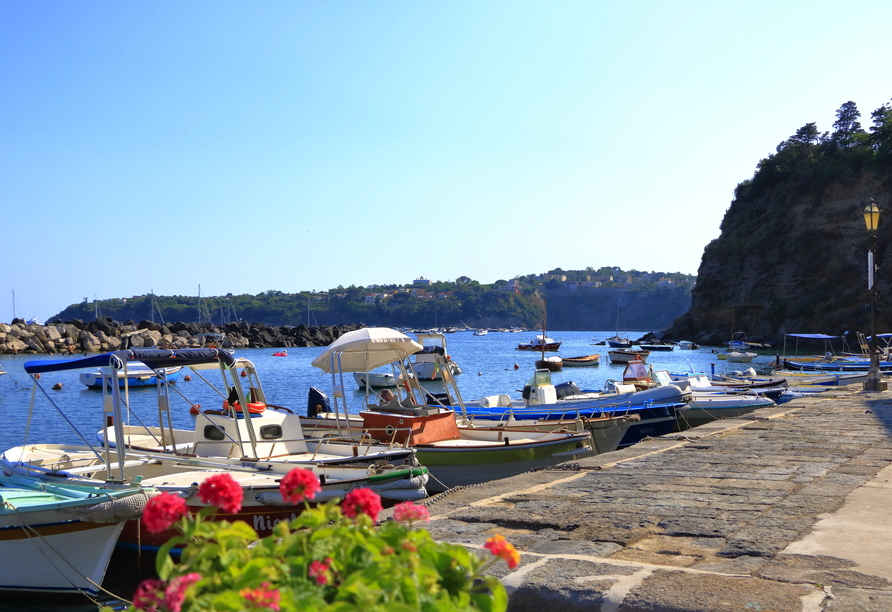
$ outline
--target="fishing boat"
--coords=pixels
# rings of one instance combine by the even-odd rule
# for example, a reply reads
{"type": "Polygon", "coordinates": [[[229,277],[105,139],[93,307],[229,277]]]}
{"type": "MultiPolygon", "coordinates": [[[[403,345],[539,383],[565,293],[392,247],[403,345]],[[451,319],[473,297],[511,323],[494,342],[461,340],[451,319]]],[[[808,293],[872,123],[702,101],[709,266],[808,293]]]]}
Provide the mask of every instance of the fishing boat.
{"type": "Polygon", "coordinates": [[[620,440],[619,447],[629,446],[645,438],[663,435],[672,432],[678,425],[679,415],[686,410],[690,392],[674,384],[666,377],[661,385],[644,391],[637,391],[634,386],[608,380],[605,391],[583,391],[573,381],[553,385],[549,370],[535,370],[533,376],[523,389],[520,398],[512,398],[508,393],[480,398],[477,404],[465,406],[468,417],[478,422],[485,420],[501,420],[509,417],[519,420],[553,420],[579,418],[586,420],[612,416],[624,416],[633,418],[629,428],[620,440]]]}
{"type": "MultiPolygon", "coordinates": [[[[176,363],[191,369],[197,377],[212,386],[207,370],[220,372],[222,386],[229,391],[221,409],[200,409],[192,430],[175,429],[170,412],[175,409],[168,384],[159,379],[157,425],[147,426],[147,415],[139,415],[117,385],[104,384],[101,404],[104,420],[109,424],[96,435],[100,444],[91,444],[79,433],[85,444],[29,444],[6,450],[0,457],[4,473],[42,478],[47,481],[94,485],[108,481],[127,483],[139,482],[183,497],[192,512],[206,505],[197,494],[197,485],[217,474],[229,474],[245,491],[243,506],[236,514],[216,513],[216,519],[244,520],[261,534],[269,534],[277,521],[289,520],[302,509],[282,499],[278,481],[295,466],[313,470],[323,485],[316,502],[343,498],[351,489],[370,488],[392,503],[426,497],[427,470],[418,464],[411,449],[374,445],[371,440],[305,440],[300,428],[300,417],[287,409],[269,405],[252,364],[221,349],[129,350],[68,361],[31,361],[23,365],[34,381],[31,406],[33,413],[36,393],[42,382],[36,375],[82,367],[103,367],[111,381],[126,361],[140,360],[155,369],[176,363]],[[260,412],[251,411],[251,405],[262,403],[268,407],[260,412]]],[[[136,521],[125,525],[120,542],[149,549],[165,543],[172,533],[142,534],[136,521]]],[[[187,406],[197,406],[178,391],[175,395],[187,406]]]]}
{"type": "Polygon", "coordinates": [[[559,356],[545,356],[543,354],[542,358],[535,361],[535,366],[538,370],[543,368],[553,372],[562,370],[564,363],[563,358],[559,356]]]}
{"type": "Polygon", "coordinates": [[[674,347],[670,344],[640,344],[641,349],[651,351],[651,352],[656,351],[673,351],[674,347]]]}
{"type": "Polygon", "coordinates": [[[699,345],[698,345],[692,341],[686,340],[682,340],[677,343],[679,350],[695,350],[699,348],[699,345]]]}
{"type": "Polygon", "coordinates": [[[0,476],[0,591],[15,591],[60,594],[98,594],[114,549],[126,521],[138,518],[153,491],[137,486],[111,488],[103,484],[80,486],[61,482],[49,484],[39,479],[21,476],[0,476]]]}
{"type": "Polygon", "coordinates": [[[357,386],[361,389],[368,387],[375,389],[391,388],[397,386],[397,382],[396,378],[392,373],[386,372],[354,372],[353,376],[357,386]]]}
{"type": "Polygon", "coordinates": [[[561,345],[561,341],[557,341],[544,335],[537,335],[534,339],[528,342],[517,344],[517,350],[542,351],[558,351],[561,345]]]}
{"type": "MultiPolygon", "coordinates": [[[[397,396],[391,402],[368,401],[358,415],[350,415],[342,392],[344,374],[393,364],[405,373],[411,366],[410,357],[423,350],[422,346],[404,334],[389,328],[364,328],[344,334],[313,360],[312,365],[331,375],[333,405],[323,405],[324,413],[314,409],[308,416],[331,428],[338,427],[344,434],[361,427],[362,433],[382,442],[405,445],[415,449],[419,460],[431,473],[428,490],[436,491],[498,479],[592,454],[593,450],[591,435],[588,431],[551,431],[532,428],[514,431],[503,427],[474,427],[458,423],[466,418],[466,408],[450,371],[440,365],[440,380],[447,392],[441,395],[427,391],[417,377],[402,376],[397,396]]],[[[434,353],[439,360],[444,356],[434,353]]]]}
{"type": "MultiPolygon", "coordinates": [[[[124,368],[115,373],[119,386],[138,387],[156,386],[160,378],[172,383],[177,381],[182,367],[176,366],[154,369],[141,362],[136,361],[123,364],[124,368]]],[[[79,381],[90,389],[101,389],[105,378],[107,374],[98,369],[79,373],[79,381]]]]}
{"type": "Polygon", "coordinates": [[[569,367],[586,367],[599,365],[600,361],[600,354],[591,354],[593,355],[588,355],[572,357],[562,357],[563,365],[569,367]]]}
{"type": "Polygon", "coordinates": [[[417,340],[424,349],[414,355],[410,370],[413,376],[424,381],[431,381],[441,378],[441,368],[445,367],[449,369],[450,374],[455,375],[463,373],[461,369],[448,353],[446,339],[442,333],[436,332],[417,333],[417,340]],[[444,359],[438,360],[436,355],[441,355],[444,359]]]}
{"type": "Polygon", "coordinates": [[[475,329],[473,333],[474,336],[484,336],[488,334],[488,329],[475,329]]]}
{"type": "Polygon", "coordinates": [[[616,364],[625,364],[635,359],[638,359],[645,363],[647,359],[651,351],[645,350],[623,349],[621,348],[608,351],[608,356],[611,363],[616,364]]]}
{"type": "Polygon", "coordinates": [[[758,353],[735,350],[725,353],[725,359],[730,362],[746,363],[750,363],[757,355],[758,353]]]}

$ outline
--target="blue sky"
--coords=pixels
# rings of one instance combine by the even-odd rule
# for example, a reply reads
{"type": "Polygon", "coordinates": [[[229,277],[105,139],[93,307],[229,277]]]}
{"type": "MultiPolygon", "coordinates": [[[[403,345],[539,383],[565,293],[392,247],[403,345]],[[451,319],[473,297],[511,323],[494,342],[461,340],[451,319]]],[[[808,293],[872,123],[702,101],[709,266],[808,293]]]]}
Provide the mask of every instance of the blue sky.
{"type": "Polygon", "coordinates": [[[696,273],[705,244],[719,236],[719,225],[739,182],[752,176],[757,163],[804,123],[817,122],[820,131],[831,130],[836,110],[849,99],[857,104],[867,129],[871,111],[890,100],[888,31],[892,9],[888,1],[819,2],[475,1],[212,2],[187,0],[142,2],[0,0],[0,198],[3,222],[3,273],[0,277],[0,322],[16,316],[43,320],[75,302],[145,294],[206,296],[410,282],[419,276],[446,281],[465,275],[484,283],[551,269],[611,266],[648,271],[696,273]]]}

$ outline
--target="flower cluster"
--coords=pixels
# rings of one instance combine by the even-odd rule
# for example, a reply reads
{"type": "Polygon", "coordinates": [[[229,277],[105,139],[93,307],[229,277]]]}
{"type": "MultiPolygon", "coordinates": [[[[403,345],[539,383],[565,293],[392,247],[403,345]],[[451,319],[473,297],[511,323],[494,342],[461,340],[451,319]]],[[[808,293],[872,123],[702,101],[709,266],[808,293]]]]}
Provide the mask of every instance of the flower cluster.
{"type": "Polygon", "coordinates": [[[202,579],[202,575],[193,571],[187,574],[173,578],[166,585],[163,580],[153,579],[144,580],[138,587],[134,595],[134,605],[137,610],[143,610],[149,612],[167,611],[172,612],[180,612],[186,597],[187,589],[202,579]]]}
{"type": "Polygon", "coordinates": [[[520,561],[520,556],[515,547],[511,544],[501,535],[495,535],[487,540],[483,547],[490,550],[491,553],[505,561],[508,565],[512,569],[518,566],[520,561]]]}
{"type": "Polygon", "coordinates": [[[280,482],[280,491],[284,500],[294,504],[298,503],[305,500],[312,500],[321,489],[319,478],[316,475],[312,470],[297,468],[290,471],[280,482]]]}
{"type": "Polygon", "coordinates": [[[208,478],[200,484],[198,491],[199,496],[203,502],[214,505],[228,513],[235,514],[240,510],[243,498],[243,491],[240,485],[227,473],[220,473],[208,478]]]}
{"type": "Polygon", "coordinates": [[[399,522],[407,522],[411,525],[415,521],[430,521],[430,514],[426,507],[415,504],[410,501],[406,501],[395,506],[393,510],[393,519],[399,522]]]}
{"type": "Polygon", "coordinates": [[[257,588],[248,588],[242,589],[239,593],[248,605],[249,609],[269,609],[275,611],[280,611],[280,594],[278,590],[272,588],[269,582],[264,582],[257,588]]]}
{"type": "Polygon", "coordinates": [[[344,515],[350,518],[355,518],[360,515],[366,515],[370,517],[372,521],[376,521],[379,513],[383,510],[379,496],[371,490],[366,488],[352,490],[346,494],[342,506],[344,515]]]}
{"type": "Polygon", "coordinates": [[[331,568],[332,559],[330,557],[322,561],[314,561],[310,563],[308,570],[308,576],[314,580],[317,585],[323,585],[329,582],[331,578],[330,568],[331,568]]]}
{"type": "MultiPolygon", "coordinates": [[[[432,610],[505,612],[508,596],[499,580],[482,572],[501,558],[513,568],[519,564],[519,552],[501,536],[494,536],[485,543],[494,556],[484,560],[461,545],[435,542],[427,530],[413,528],[413,522],[431,520],[426,507],[408,501],[394,506],[394,520],[375,524],[382,507],[380,496],[369,489],[351,490],[340,504],[337,499],[311,507],[307,504],[293,519],[277,522],[268,537],[260,538],[252,527],[243,521],[228,522],[215,515],[218,507],[227,512],[237,511],[242,501],[242,489],[228,474],[217,474],[207,479],[199,488],[199,496],[209,505],[190,515],[183,499],[167,493],[156,497],[148,503],[142,521],[156,533],[168,528],[179,519],[179,534],[170,539],[155,556],[158,579],[145,580],[137,589],[130,610],[148,612],[185,612],[244,610],[250,612],[293,612],[365,609],[372,610],[405,609],[432,610]],[[182,547],[179,562],[173,563],[170,553],[174,546],[182,547]]],[[[292,503],[313,499],[320,489],[319,480],[311,470],[294,469],[279,482],[282,497],[292,503]]]]}
{"type": "Polygon", "coordinates": [[[188,510],[184,499],[176,495],[165,492],[148,500],[142,516],[142,521],[148,531],[153,534],[161,533],[171,527],[177,520],[186,515],[188,510]]]}

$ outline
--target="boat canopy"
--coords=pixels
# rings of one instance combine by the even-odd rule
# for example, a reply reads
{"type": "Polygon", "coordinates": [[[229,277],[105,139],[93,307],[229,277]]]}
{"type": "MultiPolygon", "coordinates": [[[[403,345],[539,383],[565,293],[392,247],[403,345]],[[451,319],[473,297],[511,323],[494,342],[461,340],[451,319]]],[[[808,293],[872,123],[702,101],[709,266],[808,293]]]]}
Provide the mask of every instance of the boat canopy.
{"type": "Polygon", "coordinates": [[[364,328],[345,333],[312,361],[311,365],[329,373],[334,369],[343,372],[368,372],[378,367],[402,360],[413,354],[423,350],[423,346],[406,335],[391,328],[377,327],[373,328],[364,328]]]}
{"type": "Polygon", "coordinates": [[[231,368],[235,363],[235,359],[231,354],[224,350],[213,348],[199,348],[197,349],[177,349],[173,350],[159,349],[136,349],[124,350],[101,354],[73,360],[38,360],[26,362],[23,367],[27,373],[32,374],[109,366],[123,367],[123,362],[138,361],[153,369],[169,367],[186,366],[221,361],[231,368]]]}
{"type": "Polygon", "coordinates": [[[795,338],[816,339],[826,340],[830,339],[837,339],[842,336],[827,335],[823,334],[786,334],[786,336],[797,337],[795,338]]]}

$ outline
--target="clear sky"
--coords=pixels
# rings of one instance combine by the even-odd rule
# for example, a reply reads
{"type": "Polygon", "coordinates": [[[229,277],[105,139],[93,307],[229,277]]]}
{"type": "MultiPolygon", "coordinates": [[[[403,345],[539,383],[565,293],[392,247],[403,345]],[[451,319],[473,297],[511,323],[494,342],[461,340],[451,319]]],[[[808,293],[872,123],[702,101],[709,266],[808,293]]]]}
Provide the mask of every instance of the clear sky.
{"type": "Polygon", "coordinates": [[[806,122],[831,131],[836,110],[849,99],[857,104],[866,130],[871,111],[890,100],[892,2],[887,0],[704,2],[636,1],[285,1],[155,0],[151,2],[0,0],[0,208],[3,228],[0,321],[18,317],[45,319],[75,302],[145,294],[206,296],[410,282],[420,276],[443,281],[466,275],[483,283],[551,269],[620,268],[696,274],[705,244],[714,239],[737,184],[753,175],[757,162],[806,122]]]}

